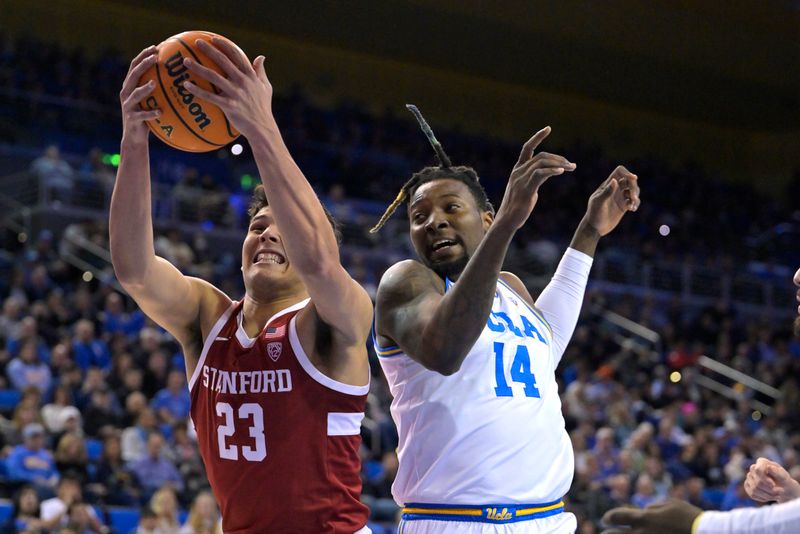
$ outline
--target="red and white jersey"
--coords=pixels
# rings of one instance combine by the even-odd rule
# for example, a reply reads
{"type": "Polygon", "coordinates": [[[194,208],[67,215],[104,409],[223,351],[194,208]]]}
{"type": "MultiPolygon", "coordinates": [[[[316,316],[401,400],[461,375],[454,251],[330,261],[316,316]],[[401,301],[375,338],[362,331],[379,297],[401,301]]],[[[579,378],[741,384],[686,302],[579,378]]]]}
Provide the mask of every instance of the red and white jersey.
{"type": "Polygon", "coordinates": [[[236,302],[219,318],[206,339],[196,368],[190,380],[191,416],[197,431],[198,443],[212,489],[220,506],[224,533],[317,534],[352,534],[366,525],[369,509],[359,501],[361,487],[359,450],[360,432],[369,386],[359,387],[340,383],[324,375],[314,367],[301,346],[296,331],[296,314],[308,303],[307,299],[274,315],[255,339],[248,338],[242,326],[242,303],[236,302]]]}

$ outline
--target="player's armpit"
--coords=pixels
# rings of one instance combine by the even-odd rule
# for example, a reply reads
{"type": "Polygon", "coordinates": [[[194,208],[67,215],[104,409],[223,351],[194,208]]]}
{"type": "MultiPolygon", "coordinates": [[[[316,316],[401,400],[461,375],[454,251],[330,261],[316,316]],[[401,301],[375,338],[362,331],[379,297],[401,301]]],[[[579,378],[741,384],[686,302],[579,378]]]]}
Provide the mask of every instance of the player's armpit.
{"type": "Polygon", "coordinates": [[[363,346],[369,335],[373,313],[372,302],[366,290],[355,281],[338,262],[327,268],[314,273],[307,273],[302,276],[303,282],[316,309],[316,313],[322,321],[333,329],[334,334],[345,347],[352,346],[363,346]]]}

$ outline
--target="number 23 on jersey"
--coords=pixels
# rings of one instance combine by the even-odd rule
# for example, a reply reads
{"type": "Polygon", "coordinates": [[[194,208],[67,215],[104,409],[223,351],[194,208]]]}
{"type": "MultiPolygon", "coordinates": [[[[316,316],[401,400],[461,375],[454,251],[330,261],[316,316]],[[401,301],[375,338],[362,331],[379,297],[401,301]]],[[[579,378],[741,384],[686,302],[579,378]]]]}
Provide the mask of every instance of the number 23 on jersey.
{"type": "Polygon", "coordinates": [[[267,454],[267,449],[265,440],[263,411],[260,405],[255,403],[245,403],[240,406],[236,415],[234,409],[228,402],[216,402],[216,415],[224,419],[223,423],[217,426],[217,435],[219,452],[221,459],[238,460],[240,455],[247,461],[258,462],[264,460],[267,454]],[[249,435],[254,441],[252,446],[244,445],[240,447],[234,444],[228,445],[227,438],[233,436],[236,431],[235,419],[246,421],[249,425],[249,435]]]}

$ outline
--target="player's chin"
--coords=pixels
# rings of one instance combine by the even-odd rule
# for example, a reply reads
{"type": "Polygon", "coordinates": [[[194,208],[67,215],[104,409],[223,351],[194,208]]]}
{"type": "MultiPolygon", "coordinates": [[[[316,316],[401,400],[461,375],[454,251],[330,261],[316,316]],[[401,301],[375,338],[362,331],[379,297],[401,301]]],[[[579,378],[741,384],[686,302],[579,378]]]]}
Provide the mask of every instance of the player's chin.
{"type": "Polygon", "coordinates": [[[433,260],[429,258],[426,258],[426,265],[441,277],[444,278],[453,279],[462,273],[468,263],[469,257],[464,254],[454,258],[441,259],[433,260]]]}

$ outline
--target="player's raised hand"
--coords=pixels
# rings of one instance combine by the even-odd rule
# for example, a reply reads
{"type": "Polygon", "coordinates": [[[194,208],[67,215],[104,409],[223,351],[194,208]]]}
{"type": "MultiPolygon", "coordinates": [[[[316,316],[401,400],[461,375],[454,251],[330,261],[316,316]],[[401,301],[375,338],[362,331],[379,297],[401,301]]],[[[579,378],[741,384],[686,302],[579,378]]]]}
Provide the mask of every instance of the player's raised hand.
{"type": "Polygon", "coordinates": [[[528,219],[538,199],[538,188],[551,177],[575,169],[576,165],[561,156],[544,152],[534,153],[539,144],[551,133],[549,125],[538,132],[526,142],[522,149],[518,160],[511,173],[501,205],[496,215],[495,222],[504,222],[516,229],[520,228],[528,219]]]}
{"type": "Polygon", "coordinates": [[[591,196],[589,200],[585,221],[595,229],[600,236],[607,235],[617,226],[626,212],[637,210],[640,204],[638,177],[622,166],[618,166],[611,174],[591,196]]]}
{"type": "Polygon", "coordinates": [[[157,46],[150,46],[141,51],[132,61],[120,92],[120,100],[123,123],[123,142],[146,142],[149,131],[146,121],[157,118],[160,114],[159,109],[143,110],[139,107],[139,103],[155,89],[155,82],[151,81],[138,87],[138,83],[142,76],[157,60],[157,46]]]}
{"type": "Polygon", "coordinates": [[[744,483],[744,488],[748,496],[757,502],[785,502],[800,497],[800,484],[779,464],[765,458],[759,458],[750,468],[744,483]]]}
{"type": "Polygon", "coordinates": [[[210,44],[202,40],[196,40],[197,47],[217,64],[225,74],[224,76],[188,57],[184,59],[184,64],[192,73],[210,82],[218,89],[219,93],[208,92],[189,81],[184,82],[184,87],[191,93],[220,107],[233,126],[246,137],[250,137],[272,124],[272,98],[273,90],[264,70],[264,56],[258,56],[252,64],[236,46],[223,39],[213,38],[210,44]]]}
{"type": "Polygon", "coordinates": [[[610,527],[602,531],[602,534],[691,534],[693,521],[702,513],[701,509],[683,501],[671,499],[664,502],[651,505],[644,509],[629,507],[621,507],[610,510],[603,516],[602,523],[610,527]]]}

